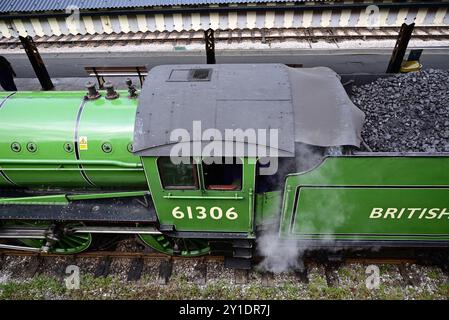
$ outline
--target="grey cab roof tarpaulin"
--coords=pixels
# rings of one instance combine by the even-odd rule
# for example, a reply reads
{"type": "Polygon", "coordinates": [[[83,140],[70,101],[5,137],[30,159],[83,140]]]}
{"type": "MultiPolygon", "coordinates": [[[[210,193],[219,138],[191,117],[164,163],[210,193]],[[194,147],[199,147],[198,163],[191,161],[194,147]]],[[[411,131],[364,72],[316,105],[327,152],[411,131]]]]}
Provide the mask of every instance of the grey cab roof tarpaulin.
{"type": "MultiPolygon", "coordinates": [[[[291,68],[281,64],[218,64],[214,65],[166,65],[152,68],[145,82],[139,100],[134,131],[134,152],[139,155],[148,156],[168,156],[174,143],[170,138],[170,132],[179,128],[187,129],[192,137],[192,123],[200,120],[203,130],[213,128],[223,133],[228,129],[277,129],[279,138],[276,146],[271,146],[269,141],[264,142],[264,146],[277,149],[280,157],[295,157],[295,143],[303,143],[322,147],[348,145],[359,147],[362,126],[364,121],[364,113],[353,104],[344,89],[337,74],[329,68],[291,68]],[[197,73],[206,77],[203,79],[195,79],[193,75],[197,73]]],[[[203,140],[202,144],[208,144],[210,140],[203,140]]],[[[246,144],[245,140],[234,143],[246,144]]]]}
{"type": "Polygon", "coordinates": [[[351,145],[359,148],[361,141],[361,132],[365,117],[364,113],[353,104],[340,81],[340,77],[332,70],[326,67],[297,69],[288,68],[289,77],[291,82],[294,113],[295,133],[295,141],[313,145],[326,147],[331,146],[351,145]]]}

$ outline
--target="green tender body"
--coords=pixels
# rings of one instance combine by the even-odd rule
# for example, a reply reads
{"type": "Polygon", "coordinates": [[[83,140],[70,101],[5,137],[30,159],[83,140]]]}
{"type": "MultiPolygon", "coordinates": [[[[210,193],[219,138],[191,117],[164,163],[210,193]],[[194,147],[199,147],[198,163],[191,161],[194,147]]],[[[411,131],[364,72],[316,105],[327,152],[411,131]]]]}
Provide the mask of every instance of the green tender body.
{"type": "Polygon", "coordinates": [[[109,101],[103,97],[85,102],[81,114],[79,109],[83,103],[84,92],[19,92],[4,100],[10,93],[0,93],[0,103],[4,101],[0,109],[0,168],[3,172],[0,176],[0,187],[44,187],[93,188],[146,188],[146,183],[139,157],[133,155],[130,148],[133,136],[134,121],[137,104],[136,99],[129,99],[126,92],[122,92],[121,98],[109,101]],[[87,137],[87,150],[83,150],[78,143],[81,137],[87,137]],[[101,150],[104,144],[112,146],[112,150],[108,152],[101,150]],[[27,147],[31,142],[37,148],[32,153],[27,147]],[[18,153],[11,149],[14,143],[20,145],[18,153]],[[78,146],[79,160],[76,155],[75,142],[78,146]]]}
{"type": "Polygon", "coordinates": [[[354,156],[350,157],[327,157],[322,164],[310,172],[288,176],[286,182],[280,234],[282,238],[306,241],[310,243],[329,240],[358,241],[387,241],[391,240],[411,243],[416,240],[420,243],[449,241],[449,158],[441,156],[354,156]]]}

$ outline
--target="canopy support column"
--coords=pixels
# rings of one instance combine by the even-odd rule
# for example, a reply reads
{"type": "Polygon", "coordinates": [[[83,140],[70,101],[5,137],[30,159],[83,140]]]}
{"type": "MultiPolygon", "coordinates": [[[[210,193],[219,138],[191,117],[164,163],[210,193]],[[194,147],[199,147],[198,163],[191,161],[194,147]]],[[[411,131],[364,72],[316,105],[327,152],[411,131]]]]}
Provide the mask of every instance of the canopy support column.
{"type": "Polygon", "coordinates": [[[400,71],[405,54],[414,29],[415,24],[413,23],[409,25],[404,23],[401,27],[396,44],[394,49],[387,69],[386,73],[397,73],[400,71]]]}
{"type": "Polygon", "coordinates": [[[216,63],[215,54],[215,46],[214,31],[213,29],[209,29],[205,31],[205,40],[206,50],[207,64],[214,64],[216,63]]]}
{"type": "Polygon", "coordinates": [[[43,90],[52,90],[54,87],[45,65],[34,42],[30,36],[23,37],[19,36],[21,42],[29,59],[32,66],[39,81],[41,85],[43,90]]]}

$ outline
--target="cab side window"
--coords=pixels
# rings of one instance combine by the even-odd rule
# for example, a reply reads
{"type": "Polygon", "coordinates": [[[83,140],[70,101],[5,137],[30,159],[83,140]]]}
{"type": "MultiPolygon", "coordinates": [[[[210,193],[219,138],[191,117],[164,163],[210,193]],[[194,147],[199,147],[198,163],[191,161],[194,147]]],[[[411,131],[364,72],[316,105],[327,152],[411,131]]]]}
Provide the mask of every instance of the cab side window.
{"type": "Polygon", "coordinates": [[[199,188],[197,171],[197,167],[194,163],[192,158],[186,163],[177,164],[173,163],[170,157],[160,157],[157,161],[157,163],[162,185],[164,189],[197,189],[199,188]]]}
{"type": "Polygon", "coordinates": [[[207,190],[227,190],[232,191],[237,190],[241,190],[242,188],[243,166],[241,160],[236,158],[216,158],[212,159],[206,159],[202,165],[204,177],[204,185],[207,190]]]}

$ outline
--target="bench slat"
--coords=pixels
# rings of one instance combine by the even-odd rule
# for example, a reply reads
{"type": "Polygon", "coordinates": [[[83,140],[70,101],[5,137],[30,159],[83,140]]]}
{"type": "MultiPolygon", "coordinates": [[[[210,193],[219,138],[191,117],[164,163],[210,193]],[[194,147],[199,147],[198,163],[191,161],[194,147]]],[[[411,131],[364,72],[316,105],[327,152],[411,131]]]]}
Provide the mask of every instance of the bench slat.
{"type": "MultiPolygon", "coordinates": [[[[113,73],[105,73],[101,72],[96,73],[92,72],[87,74],[91,76],[97,76],[95,75],[102,76],[135,76],[139,75],[137,72],[131,72],[113,73]]],[[[140,72],[140,75],[146,76],[149,73],[145,72],[140,72]]]]}
{"type": "Polygon", "coordinates": [[[125,76],[139,76],[140,84],[143,85],[143,82],[148,74],[147,68],[143,66],[137,66],[133,67],[127,66],[125,67],[84,67],[85,71],[87,72],[89,76],[95,76],[97,79],[100,88],[102,88],[105,83],[104,77],[125,76]]]}
{"type": "Polygon", "coordinates": [[[148,73],[146,67],[84,67],[85,71],[90,75],[108,76],[121,75],[138,75],[139,73],[142,75],[147,75],[148,73]]]}

